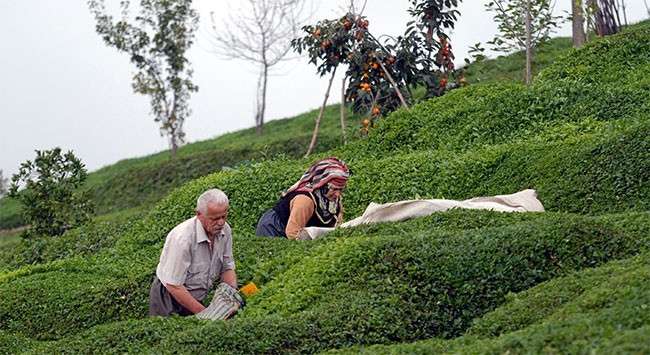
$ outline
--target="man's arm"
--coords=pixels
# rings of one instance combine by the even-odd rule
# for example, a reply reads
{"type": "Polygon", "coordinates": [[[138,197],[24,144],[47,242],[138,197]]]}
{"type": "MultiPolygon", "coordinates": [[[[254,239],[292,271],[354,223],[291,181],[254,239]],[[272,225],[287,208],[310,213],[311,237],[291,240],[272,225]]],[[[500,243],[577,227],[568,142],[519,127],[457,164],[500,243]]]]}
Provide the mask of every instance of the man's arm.
{"type": "Polygon", "coordinates": [[[181,285],[164,284],[165,287],[169,292],[174,299],[185,308],[191,312],[195,314],[200,312],[206,308],[193,297],[185,287],[181,285]]]}
{"type": "Polygon", "coordinates": [[[234,288],[237,289],[238,286],[237,281],[236,274],[234,270],[230,269],[225,271],[221,274],[221,278],[222,282],[224,282],[228,284],[234,288]]]}

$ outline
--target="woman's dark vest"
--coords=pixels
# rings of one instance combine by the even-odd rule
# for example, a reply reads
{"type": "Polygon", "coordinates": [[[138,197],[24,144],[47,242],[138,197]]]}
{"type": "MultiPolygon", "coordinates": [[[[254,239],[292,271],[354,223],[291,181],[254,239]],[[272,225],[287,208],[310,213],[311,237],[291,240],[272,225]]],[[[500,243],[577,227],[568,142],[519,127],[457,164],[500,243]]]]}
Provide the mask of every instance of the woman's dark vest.
{"type": "MultiPolygon", "coordinates": [[[[316,206],[314,199],[309,192],[291,192],[280,199],[273,208],[273,209],[282,222],[285,228],[286,228],[290,214],[290,203],[293,198],[298,195],[305,195],[311,199],[315,206],[316,206]]],[[[316,207],[315,207],[315,211],[310,218],[307,223],[306,227],[334,227],[337,221],[336,218],[332,217],[330,222],[326,224],[321,221],[316,214],[316,207]]],[[[339,215],[341,209],[340,204],[337,207],[337,212],[335,216],[339,215]]]]}

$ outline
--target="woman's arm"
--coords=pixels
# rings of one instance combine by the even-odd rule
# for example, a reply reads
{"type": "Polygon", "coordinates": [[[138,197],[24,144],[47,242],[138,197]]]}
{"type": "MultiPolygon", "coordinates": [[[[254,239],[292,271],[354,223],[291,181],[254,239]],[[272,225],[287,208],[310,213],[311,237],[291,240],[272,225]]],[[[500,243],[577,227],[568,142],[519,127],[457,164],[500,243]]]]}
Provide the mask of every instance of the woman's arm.
{"type": "Polygon", "coordinates": [[[290,202],[290,214],[285,231],[288,239],[296,239],[298,234],[307,224],[314,212],[315,207],[311,198],[305,195],[296,195],[290,202]]]}

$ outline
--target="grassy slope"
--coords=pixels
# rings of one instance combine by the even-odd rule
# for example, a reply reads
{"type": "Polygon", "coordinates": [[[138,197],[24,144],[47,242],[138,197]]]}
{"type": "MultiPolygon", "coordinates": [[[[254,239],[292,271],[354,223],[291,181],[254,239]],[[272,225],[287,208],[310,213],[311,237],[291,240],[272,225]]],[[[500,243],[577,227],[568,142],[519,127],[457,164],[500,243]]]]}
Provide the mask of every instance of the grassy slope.
{"type": "MultiPolygon", "coordinates": [[[[213,139],[189,144],[180,148],[177,161],[170,161],[169,152],[165,151],[145,157],[124,160],[90,173],[86,186],[91,192],[99,215],[136,207],[149,208],[167,194],[170,190],[198,177],[218,171],[225,166],[231,167],[262,159],[272,158],[283,154],[290,157],[299,157],[306,149],[313,127],[313,118],[318,114],[316,110],[288,119],[272,121],[265,125],[265,134],[260,139],[253,128],[226,134],[213,139]]],[[[468,67],[467,78],[472,83],[507,81],[516,80],[520,77],[523,64],[523,56],[519,53],[492,60],[488,60],[483,63],[473,64],[468,67]]],[[[317,152],[325,151],[340,145],[339,105],[330,105],[325,112],[317,152]]],[[[567,52],[570,46],[567,38],[556,38],[539,50],[535,67],[537,71],[551,64],[553,59],[567,52]]],[[[19,204],[11,199],[0,199],[0,229],[17,227],[22,224],[19,204]]],[[[352,116],[348,120],[347,136],[349,140],[357,139],[358,117],[352,116]]]]}
{"type": "MultiPolygon", "coordinates": [[[[548,341],[562,344],[562,333],[538,330],[539,319],[509,308],[513,296],[506,296],[559,276],[570,275],[579,270],[633,255],[649,245],[648,137],[650,133],[647,76],[650,62],[647,33],[608,39],[576,53],[540,76],[542,81],[531,91],[497,85],[484,90],[498,92],[490,105],[508,99],[524,108],[535,102],[540,109],[503,111],[482,116],[471,96],[484,96],[481,87],[460,90],[449,96],[391,116],[370,139],[340,150],[356,170],[345,202],[353,216],[370,200],[384,201],[422,196],[462,198],[494,191],[541,186],[542,199],[552,212],[546,214],[514,215],[461,211],[398,224],[371,226],[341,232],[311,244],[253,238],[251,225],[284,185],[301,172],[307,162],[282,159],[243,166],[237,171],[219,173],[197,180],[173,192],[132,229],[106,231],[116,242],[102,252],[0,273],[0,291],[6,296],[0,303],[0,350],[89,351],[100,348],[122,351],[168,352],[180,345],[184,351],[274,352],[283,351],[313,352],[357,344],[394,343],[440,336],[455,337],[469,330],[468,336],[453,341],[431,340],[420,351],[459,344],[481,352],[481,343],[496,349],[532,350],[548,341]],[[189,215],[196,193],[210,186],[221,186],[233,199],[232,223],[238,238],[236,243],[240,280],[256,280],[264,290],[234,322],[204,323],[189,319],[145,320],[146,291],[166,230],[189,215]],[[553,114],[576,106],[574,101],[557,99],[573,93],[579,98],[591,88],[622,105],[617,117],[597,117],[588,101],[560,119],[553,114]],[[463,119],[447,126],[460,128],[472,139],[454,140],[455,135],[439,135],[446,121],[458,117],[463,119]],[[524,344],[513,348],[492,339],[501,333],[514,335],[506,344],[524,344]],[[626,105],[627,94],[640,95],[640,105],[626,105]],[[499,318],[488,312],[503,304],[506,314],[499,318]],[[567,212],[606,214],[600,217],[587,217],[567,212]],[[565,91],[575,85],[586,85],[580,92],[565,91]],[[615,74],[614,82],[604,85],[601,80],[615,74]],[[430,145],[430,141],[445,142],[444,147],[430,145]],[[511,323],[512,313],[519,316],[519,323],[511,323]],[[604,52],[611,61],[600,62],[604,52]],[[506,135],[508,143],[493,134],[506,135]],[[215,339],[208,334],[228,334],[215,339]]],[[[581,334],[581,323],[594,320],[593,334],[603,333],[605,344],[634,346],[649,322],[641,318],[624,336],[607,331],[610,321],[596,314],[583,316],[584,322],[562,323],[569,334],[581,334]]],[[[625,294],[615,294],[621,314],[635,309],[625,294]]],[[[628,263],[643,276],[643,266],[633,260],[628,263]]],[[[601,288],[611,293],[613,289],[606,284],[601,288]]]]}

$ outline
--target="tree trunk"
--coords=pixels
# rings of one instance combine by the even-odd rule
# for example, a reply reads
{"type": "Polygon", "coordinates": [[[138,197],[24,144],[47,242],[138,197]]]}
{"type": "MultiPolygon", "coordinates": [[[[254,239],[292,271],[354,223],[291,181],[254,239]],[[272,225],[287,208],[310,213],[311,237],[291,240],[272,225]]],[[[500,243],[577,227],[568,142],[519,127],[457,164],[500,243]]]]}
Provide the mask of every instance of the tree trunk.
{"type": "Polygon", "coordinates": [[[345,92],[345,88],[347,77],[344,77],[342,81],[341,95],[340,114],[341,125],[342,135],[342,141],[343,145],[347,145],[346,136],[346,105],[345,92]]]}
{"type": "Polygon", "coordinates": [[[572,0],[572,21],[573,31],[572,35],[573,41],[573,45],[576,49],[580,47],[585,43],[586,37],[584,27],[584,20],[583,7],[582,0],[572,0]]]}
{"type": "Polygon", "coordinates": [[[644,5],[645,5],[648,16],[650,16],[650,7],[647,2],[647,0],[644,0],[644,5]]]}
{"type": "Polygon", "coordinates": [[[398,96],[403,107],[408,109],[409,107],[406,102],[397,84],[394,80],[390,73],[388,71],[381,60],[378,61],[378,62],[382,69],[384,73],[393,86],[395,91],[398,96]]]}
{"type": "Polygon", "coordinates": [[[266,101],[266,97],[268,77],[268,65],[263,64],[263,69],[261,75],[261,88],[257,89],[262,91],[258,95],[258,111],[256,115],[256,133],[261,136],[263,132],[263,126],[265,117],[266,101]]]}
{"type": "Polygon", "coordinates": [[[531,85],[532,79],[532,59],[533,55],[532,42],[532,19],[530,9],[531,9],[530,0],[526,0],[525,19],[526,43],[526,66],[525,81],[527,86],[531,85]]]}
{"type": "Polygon", "coordinates": [[[625,0],[621,0],[620,3],[621,8],[623,13],[624,23],[626,27],[629,26],[627,16],[627,14],[625,0]]]}
{"type": "Polygon", "coordinates": [[[604,36],[614,34],[619,31],[619,21],[617,21],[616,8],[615,4],[613,4],[613,0],[601,0],[592,2],[596,4],[595,15],[596,31],[599,36],[604,36]]]}
{"type": "Polygon", "coordinates": [[[315,122],[315,127],[312,136],[310,144],[306,153],[304,157],[308,157],[311,153],[315,147],[319,130],[320,124],[328,99],[334,77],[335,76],[337,67],[335,67],[332,73],[321,108],[315,122]]]}

